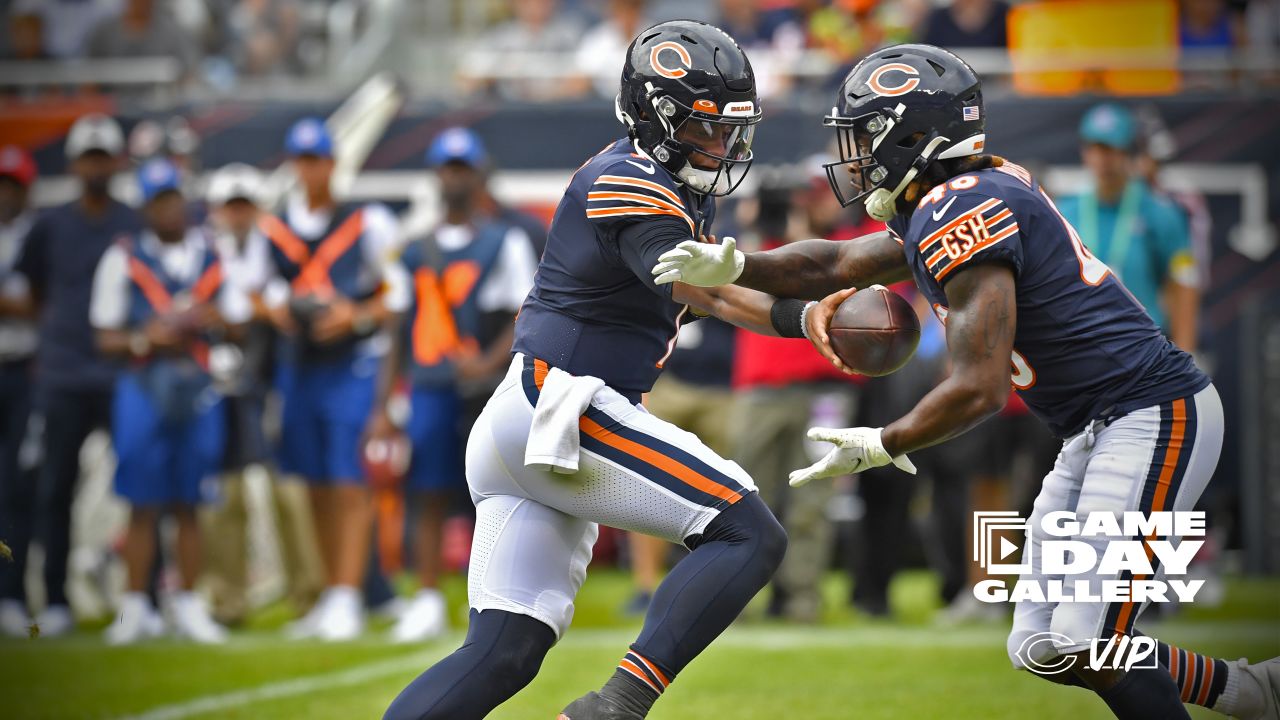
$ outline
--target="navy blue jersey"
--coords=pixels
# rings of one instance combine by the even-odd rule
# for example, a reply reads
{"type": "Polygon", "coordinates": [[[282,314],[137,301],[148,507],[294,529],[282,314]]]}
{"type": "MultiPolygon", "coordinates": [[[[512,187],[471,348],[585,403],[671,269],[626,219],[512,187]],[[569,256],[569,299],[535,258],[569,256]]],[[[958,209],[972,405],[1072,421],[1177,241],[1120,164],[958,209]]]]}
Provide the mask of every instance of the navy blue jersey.
{"type": "Polygon", "coordinates": [[[671,285],[656,286],[650,271],[660,254],[680,242],[709,232],[715,208],[713,199],[691,192],[624,138],[614,142],[587,162],[574,175],[556,211],[531,292],[517,319],[514,349],[572,374],[596,376],[618,391],[635,398],[652,387],[672,349],[680,323],[692,319],[687,307],[671,300],[671,285]]]}
{"type": "Polygon", "coordinates": [[[896,217],[889,224],[892,235],[901,242],[914,279],[944,323],[948,306],[944,286],[967,267],[980,262],[1006,262],[1015,272],[1017,313],[1012,368],[1012,384],[1031,410],[1059,437],[1077,433],[1093,418],[1126,412],[1193,394],[1208,385],[1209,379],[1195,366],[1192,358],[1165,338],[1149,316],[1104,263],[1093,257],[1038,183],[1021,167],[1008,163],[1003,166],[958,176],[928,192],[910,218],[896,217]]]}

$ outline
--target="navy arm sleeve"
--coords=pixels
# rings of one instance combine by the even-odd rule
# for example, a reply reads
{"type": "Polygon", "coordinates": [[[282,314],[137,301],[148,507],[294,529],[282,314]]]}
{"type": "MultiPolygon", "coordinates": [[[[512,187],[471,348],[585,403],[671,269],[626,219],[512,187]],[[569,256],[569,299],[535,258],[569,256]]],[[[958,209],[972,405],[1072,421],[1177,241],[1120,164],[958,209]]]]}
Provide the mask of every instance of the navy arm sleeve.
{"type": "Polygon", "coordinates": [[[651,269],[658,263],[659,256],[684,241],[692,238],[686,223],[674,217],[658,217],[624,224],[617,228],[615,235],[619,257],[638,279],[653,291],[666,298],[671,298],[672,284],[656,285],[651,269]]]}

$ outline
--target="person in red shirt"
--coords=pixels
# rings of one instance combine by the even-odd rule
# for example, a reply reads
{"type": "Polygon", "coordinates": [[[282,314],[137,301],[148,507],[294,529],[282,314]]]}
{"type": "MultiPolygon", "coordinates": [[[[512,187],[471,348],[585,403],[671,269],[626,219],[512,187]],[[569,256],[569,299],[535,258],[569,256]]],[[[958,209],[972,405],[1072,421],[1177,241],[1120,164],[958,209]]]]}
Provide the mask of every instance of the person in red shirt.
{"type": "MultiPolygon", "coordinates": [[[[774,337],[738,330],[732,380],[736,394],[728,436],[734,444],[731,455],[759,484],[762,497],[781,521],[790,539],[789,550],[774,578],[770,613],[798,622],[818,622],[821,614],[820,580],[831,559],[834,529],[826,511],[835,491],[835,485],[813,483],[797,488],[787,487],[788,470],[813,462],[804,432],[812,425],[840,426],[852,418],[863,378],[846,376],[815,352],[807,340],[774,337]]],[[[809,237],[852,238],[878,228],[864,228],[831,194],[820,162],[813,162],[816,172],[798,188],[791,184],[761,190],[755,224],[765,250],[796,240],[809,237]]]]}

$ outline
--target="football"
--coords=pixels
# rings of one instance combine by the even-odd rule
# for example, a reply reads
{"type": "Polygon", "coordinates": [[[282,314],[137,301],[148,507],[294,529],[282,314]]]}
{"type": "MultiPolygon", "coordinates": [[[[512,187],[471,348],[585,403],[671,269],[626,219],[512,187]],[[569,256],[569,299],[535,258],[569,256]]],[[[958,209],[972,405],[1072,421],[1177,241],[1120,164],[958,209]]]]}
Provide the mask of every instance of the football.
{"type": "Polygon", "coordinates": [[[913,355],[920,337],[919,320],[913,308],[903,297],[881,285],[874,285],[855,293],[841,303],[832,317],[828,330],[831,347],[848,367],[860,374],[873,377],[887,375],[901,368],[913,355]]]}

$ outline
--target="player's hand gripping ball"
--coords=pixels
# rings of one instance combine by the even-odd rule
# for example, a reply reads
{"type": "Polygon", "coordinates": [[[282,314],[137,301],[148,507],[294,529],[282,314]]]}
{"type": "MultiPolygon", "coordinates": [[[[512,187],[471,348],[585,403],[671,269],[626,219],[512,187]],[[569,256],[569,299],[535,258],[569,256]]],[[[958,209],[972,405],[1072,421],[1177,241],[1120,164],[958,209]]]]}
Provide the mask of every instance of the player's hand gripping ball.
{"type": "Polygon", "coordinates": [[[858,291],[843,291],[830,296],[809,311],[810,335],[820,351],[830,359],[838,360],[837,367],[858,374],[874,377],[890,374],[904,366],[916,350],[920,336],[920,321],[911,305],[898,294],[881,285],[874,285],[858,291]]]}

